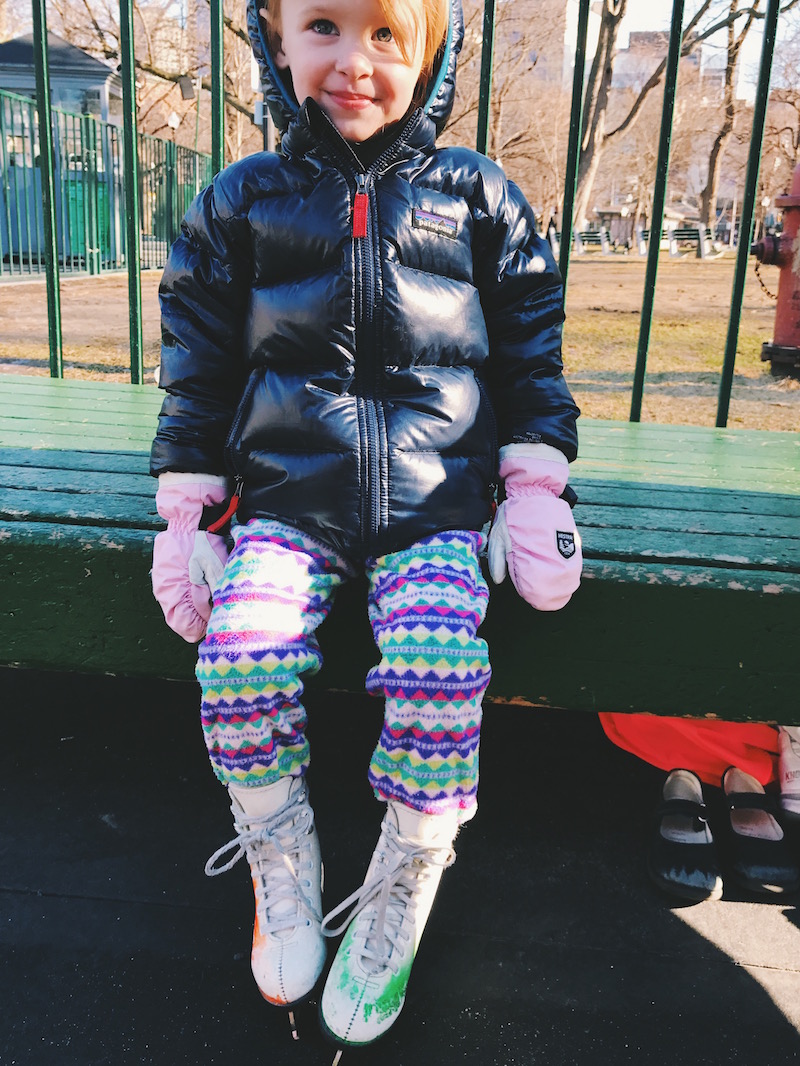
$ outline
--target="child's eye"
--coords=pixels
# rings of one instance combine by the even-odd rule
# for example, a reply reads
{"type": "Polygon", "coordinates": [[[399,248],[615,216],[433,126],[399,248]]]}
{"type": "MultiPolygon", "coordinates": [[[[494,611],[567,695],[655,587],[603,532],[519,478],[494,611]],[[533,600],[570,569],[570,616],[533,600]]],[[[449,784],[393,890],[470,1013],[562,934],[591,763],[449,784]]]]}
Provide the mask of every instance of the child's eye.
{"type": "Polygon", "coordinates": [[[334,23],[327,19],[320,18],[313,20],[309,27],[316,33],[323,35],[333,35],[337,32],[334,23]]]}
{"type": "Polygon", "coordinates": [[[392,30],[388,27],[382,27],[376,31],[375,38],[382,43],[390,43],[393,39],[392,30]]]}

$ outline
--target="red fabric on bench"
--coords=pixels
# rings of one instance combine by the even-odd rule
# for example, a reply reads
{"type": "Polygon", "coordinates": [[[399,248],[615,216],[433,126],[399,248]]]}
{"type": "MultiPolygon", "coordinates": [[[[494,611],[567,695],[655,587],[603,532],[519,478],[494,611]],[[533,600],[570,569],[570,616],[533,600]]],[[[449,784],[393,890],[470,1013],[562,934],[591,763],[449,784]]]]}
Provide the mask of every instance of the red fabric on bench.
{"type": "Polygon", "coordinates": [[[681,768],[692,770],[707,784],[719,786],[725,769],[733,765],[752,775],[765,787],[778,781],[777,731],[775,727],[763,724],[700,720],[636,714],[600,713],[599,717],[605,733],[613,743],[649,763],[666,771],[681,768]]]}

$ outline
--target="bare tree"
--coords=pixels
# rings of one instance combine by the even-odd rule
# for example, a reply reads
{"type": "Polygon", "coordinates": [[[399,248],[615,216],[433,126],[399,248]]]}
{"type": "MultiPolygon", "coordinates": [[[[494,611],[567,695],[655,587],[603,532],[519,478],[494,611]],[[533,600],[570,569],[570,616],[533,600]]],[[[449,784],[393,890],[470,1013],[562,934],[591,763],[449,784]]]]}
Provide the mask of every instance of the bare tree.
{"type": "MultiPolygon", "coordinates": [[[[665,56],[642,87],[624,118],[609,129],[608,113],[617,39],[621,21],[626,12],[627,0],[603,0],[599,38],[586,86],[582,146],[575,210],[576,219],[585,217],[592,194],[592,188],[603,154],[610,142],[632,128],[642,113],[646,99],[662,81],[667,61],[665,56]]],[[[741,18],[763,19],[764,15],[759,9],[760,0],[755,0],[753,6],[741,8],[732,0],[727,0],[727,9],[716,18],[712,10],[712,0],[703,0],[685,26],[681,54],[685,58],[710,37],[724,30],[741,18]]],[[[787,0],[782,11],[793,8],[800,0],[787,0]]]]}
{"type": "MultiPolygon", "coordinates": [[[[210,150],[210,79],[208,67],[210,0],[192,0],[181,13],[171,0],[134,0],[135,65],[137,74],[137,118],[142,131],[160,135],[168,128],[167,119],[174,113],[179,118],[174,138],[180,143],[210,150]],[[180,88],[183,83],[202,95],[186,100],[180,88]]],[[[235,159],[261,146],[262,132],[253,126],[254,94],[250,84],[250,42],[245,26],[230,13],[243,17],[243,6],[228,0],[224,16],[223,87],[225,106],[225,138],[227,159],[235,159]]],[[[52,0],[48,28],[88,53],[111,62],[120,60],[120,39],[118,5],[114,0],[52,0]]]]}
{"type": "Polygon", "coordinates": [[[598,40],[584,93],[584,107],[581,150],[575,206],[575,217],[579,224],[586,217],[595,180],[607,140],[606,125],[617,40],[620,24],[626,13],[627,0],[603,0],[598,40]]]}
{"type": "Polygon", "coordinates": [[[28,32],[31,18],[30,5],[23,0],[0,0],[0,43],[28,32]]]}
{"type": "MultiPolygon", "coordinates": [[[[570,100],[562,85],[565,0],[518,0],[498,5],[496,13],[494,63],[487,152],[519,183],[539,213],[548,213],[560,205],[570,100]]],[[[484,3],[480,0],[464,0],[465,37],[458,68],[456,104],[441,143],[474,144],[477,131],[484,3]]]]}
{"type": "Polygon", "coordinates": [[[739,109],[736,88],[737,68],[742,46],[754,22],[759,4],[756,0],[737,33],[735,18],[738,14],[739,0],[731,0],[730,7],[731,20],[727,26],[726,60],[724,74],[724,110],[723,121],[716,134],[709,155],[707,180],[700,197],[700,221],[704,226],[713,227],[716,220],[717,202],[722,160],[729,142],[733,134],[737,115],[739,109]]]}
{"type": "Polygon", "coordinates": [[[793,172],[800,162],[800,17],[796,11],[793,22],[776,55],[773,78],[773,86],[767,112],[762,163],[760,175],[763,195],[771,199],[790,187],[793,172]]]}

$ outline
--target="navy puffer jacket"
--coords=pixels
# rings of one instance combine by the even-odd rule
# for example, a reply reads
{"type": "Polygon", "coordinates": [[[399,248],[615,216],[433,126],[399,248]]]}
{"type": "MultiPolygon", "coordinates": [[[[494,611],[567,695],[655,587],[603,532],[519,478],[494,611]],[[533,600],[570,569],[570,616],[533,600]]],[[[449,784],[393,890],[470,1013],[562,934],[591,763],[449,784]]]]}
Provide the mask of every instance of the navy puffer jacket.
{"type": "Polygon", "coordinates": [[[289,119],[280,154],[260,153],[226,168],[190,207],[170,256],[160,289],[163,337],[160,386],[166,390],[150,470],[232,474],[243,483],[238,518],[277,517],[318,537],[353,560],[383,554],[445,529],[480,529],[488,519],[497,472],[497,447],[514,442],[545,442],[575,459],[577,410],[563,379],[561,359],[562,285],[548,245],[536,234],[531,210],[517,187],[489,159],[468,149],[435,147],[436,132],[449,113],[461,27],[459,0],[453,0],[451,33],[427,104],[410,115],[389,147],[366,169],[313,100],[299,108],[265,56],[257,19],[250,20],[273,114],[289,119]],[[353,220],[356,193],[367,194],[365,220],[353,220]]]}

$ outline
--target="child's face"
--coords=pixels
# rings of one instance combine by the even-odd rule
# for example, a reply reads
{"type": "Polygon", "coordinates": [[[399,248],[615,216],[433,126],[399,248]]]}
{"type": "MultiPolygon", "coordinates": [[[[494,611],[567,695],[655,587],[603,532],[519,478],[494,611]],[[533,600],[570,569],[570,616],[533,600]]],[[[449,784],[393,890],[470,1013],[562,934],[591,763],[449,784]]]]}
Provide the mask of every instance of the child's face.
{"type": "Polygon", "coordinates": [[[309,95],[323,108],[346,140],[361,143],[389,124],[400,120],[409,109],[421,69],[423,50],[423,25],[422,0],[419,4],[418,36],[407,63],[388,28],[378,0],[282,0],[280,8],[281,47],[275,56],[276,66],[290,70],[296,97],[302,103],[309,95]]]}

